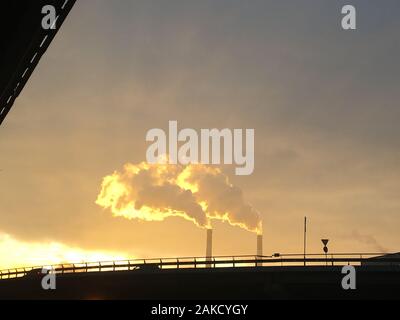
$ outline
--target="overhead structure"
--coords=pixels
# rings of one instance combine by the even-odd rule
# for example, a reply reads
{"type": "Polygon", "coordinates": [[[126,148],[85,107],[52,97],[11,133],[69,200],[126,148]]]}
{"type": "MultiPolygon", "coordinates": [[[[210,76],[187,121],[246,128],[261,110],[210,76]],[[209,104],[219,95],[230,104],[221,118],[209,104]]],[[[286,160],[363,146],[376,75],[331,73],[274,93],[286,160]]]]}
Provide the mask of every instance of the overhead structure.
{"type": "Polygon", "coordinates": [[[0,127],[13,105],[15,100],[20,94],[35,68],[57,33],[76,1],[77,0],[36,0],[32,1],[20,0],[7,0],[0,3],[0,35],[1,39],[0,44],[0,127]],[[46,12],[43,8],[50,5],[55,9],[56,18],[55,29],[42,27],[42,21],[46,16],[46,12]]]}

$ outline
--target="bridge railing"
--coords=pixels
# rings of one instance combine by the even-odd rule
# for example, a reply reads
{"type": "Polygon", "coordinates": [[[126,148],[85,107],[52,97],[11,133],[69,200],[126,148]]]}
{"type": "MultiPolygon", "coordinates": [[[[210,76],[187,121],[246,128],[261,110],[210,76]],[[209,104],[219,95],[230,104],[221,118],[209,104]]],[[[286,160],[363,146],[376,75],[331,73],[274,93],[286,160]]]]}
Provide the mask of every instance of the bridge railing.
{"type": "Polygon", "coordinates": [[[354,253],[348,254],[344,253],[328,254],[309,254],[305,257],[301,254],[279,254],[278,253],[268,256],[256,256],[252,255],[230,256],[196,257],[163,258],[149,259],[138,259],[118,261],[85,262],[71,263],[66,263],[48,266],[29,267],[8,269],[0,271],[0,279],[8,279],[41,274],[43,269],[58,274],[98,272],[141,271],[161,269],[204,268],[216,268],[231,267],[235,268],[246,267],[285,266],[332,266],[370,264],[368,265],[380,264],[400,266],[400,257],[392,257],[389,255],[384,256],[380,253],[354,253]]]}

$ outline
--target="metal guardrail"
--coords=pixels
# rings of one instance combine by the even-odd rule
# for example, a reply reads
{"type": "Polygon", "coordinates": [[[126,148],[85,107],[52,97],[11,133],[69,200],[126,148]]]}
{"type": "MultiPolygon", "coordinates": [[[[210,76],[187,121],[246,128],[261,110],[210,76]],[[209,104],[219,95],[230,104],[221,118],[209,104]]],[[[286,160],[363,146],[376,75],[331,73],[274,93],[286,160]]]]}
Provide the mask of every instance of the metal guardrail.
{"type": "Polygon", "coordinates": [[[57,274],[100,272],[112,272],[142,270],[169,269],[192,268],[210,268],[229,267],[238,268],[243,267],[284,266],[338,266],[350,264],[353,265],[361,265],[362,263],[375,264],[395,265],[400,266],[400,258],[394,258],[382,253],[354,253],[350,254],[342,253],[325,255],[323,254],[308,254],[305,259],[303,254],[276,254],[269,256],[251,256],[247,255],[237,256],[215,256],[210,258],[204,257],[156,258],[158,259],[140,259],[117,261],[85,262],[86,263],[68,263],[46,266],[15,268],[0,271],[0,280],[5,279],[19,278],[33,274],[41,273],[43,268],[57,274]]]}

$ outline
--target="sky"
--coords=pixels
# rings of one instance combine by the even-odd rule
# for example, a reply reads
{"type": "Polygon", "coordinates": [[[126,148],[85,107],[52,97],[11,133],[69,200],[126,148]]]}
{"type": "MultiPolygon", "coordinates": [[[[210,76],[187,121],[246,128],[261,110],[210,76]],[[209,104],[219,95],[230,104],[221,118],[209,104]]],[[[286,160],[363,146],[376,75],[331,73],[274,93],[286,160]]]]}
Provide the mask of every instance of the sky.
{"type": "MultiPolygon", "coordinates": [[[[163,221],[142,221],[113,216],[111,212],[95,203],[104,177],[121,170],[126,163],[138,164],[146,160],[146,132],[153,128],[167,129],[169,120],[177,120],[180,128],[255,128],[255,170],[251,176],[235,176],[233,165],[220,168],[233,184],[241,189],[247,202],[261,214],[264,237],[264,253],[301,253],[303,249],[303,218],[308,217],[308,252],[322,253],[322,238],[330,238],[330,252],[399,252],[400,200],[400,110],[399,105],[400,57],[400,3],[396,0],[373,1],[251,0],[168,0],[79,0],[74,7],[0,129],[0,268],[63,261],[77,256],[84,259],[124,257],[129,258],[200,256],[205,255],[205,230],[179,217],[171,217],[163,221]],[[345,31],[340,27],[342,6],[350,3],[357,8],[357,30],[345,31]]],[[[214,255],[255,254],[256,234],[222,222],[214,222],[214,255]]]]}

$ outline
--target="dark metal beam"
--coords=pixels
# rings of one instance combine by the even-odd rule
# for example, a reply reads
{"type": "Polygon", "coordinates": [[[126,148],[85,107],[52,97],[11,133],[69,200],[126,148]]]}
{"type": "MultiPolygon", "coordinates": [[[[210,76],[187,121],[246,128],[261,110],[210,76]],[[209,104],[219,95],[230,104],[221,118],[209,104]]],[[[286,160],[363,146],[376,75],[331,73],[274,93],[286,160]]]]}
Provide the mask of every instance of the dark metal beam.
{"type": "Polygon", "coordinates": [[[0,5],[0,36],[1,40],[0,49],[0,126],[11,109],[15,100],[20,94],[35,68],[63,23],[76,1],[77,0],[45,0],[25,1],[27,0],[11,1],[3,1],[0,5]],[[57,16],[56,29],[42,29],[42,22],[43,16],[42,9],[46,5],[52,5],[55,7],[57,16]]]}

